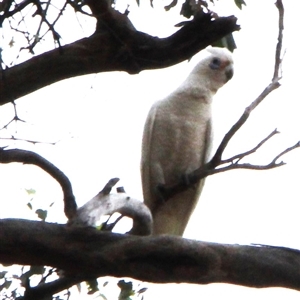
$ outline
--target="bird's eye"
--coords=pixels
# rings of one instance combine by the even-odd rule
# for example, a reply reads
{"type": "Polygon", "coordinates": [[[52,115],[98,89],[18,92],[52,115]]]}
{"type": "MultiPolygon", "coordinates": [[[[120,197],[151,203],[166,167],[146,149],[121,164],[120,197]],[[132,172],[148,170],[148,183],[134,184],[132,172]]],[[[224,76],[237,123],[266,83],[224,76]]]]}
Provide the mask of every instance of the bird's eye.
{"type": "Polygon", "coordinates": [[[215,70],[220,68],[221,62],[222,61],[218,58],[216,57],[212,59],[209,65],[211,69],[215,70]]]}

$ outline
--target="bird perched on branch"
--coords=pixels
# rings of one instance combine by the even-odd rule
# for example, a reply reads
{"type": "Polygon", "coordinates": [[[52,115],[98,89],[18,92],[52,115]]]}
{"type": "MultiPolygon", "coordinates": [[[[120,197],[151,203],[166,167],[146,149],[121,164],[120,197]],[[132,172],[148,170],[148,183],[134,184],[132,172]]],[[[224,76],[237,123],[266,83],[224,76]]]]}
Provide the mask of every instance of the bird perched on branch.
{"type": "Polygon", "coordinates": [[[172,93],[164,99],[154,104],[149,113],[145,125],[142,146],[141,168],[143,192],[145,204],[149,207],[153,215],[153,234],[165,234],[182,235],[198,200],[204,184],[204,179],[185,191],[177,194],[168,199],[164,199],[158,190],[158,186],[176,184],[186,175],[206,163],[210,154],[212,140],[211,123],[211,107],[213,96],[233,75],[233,62],[231,53],[227,49],[215,48],[206,48],[207,55],[198,63],[184,82],[172,93]]]}

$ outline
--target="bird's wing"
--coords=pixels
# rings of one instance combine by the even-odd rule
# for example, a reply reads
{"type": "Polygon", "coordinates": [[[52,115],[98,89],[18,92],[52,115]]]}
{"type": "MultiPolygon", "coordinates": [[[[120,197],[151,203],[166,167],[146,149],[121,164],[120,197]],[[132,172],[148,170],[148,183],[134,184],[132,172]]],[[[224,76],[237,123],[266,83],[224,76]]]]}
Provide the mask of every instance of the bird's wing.
{"type": "MultiPolygon", "coordinates": [[[[198,201],[205,183],[205,179],[202,179],[194,188],[192,187],[185,191],[177,194],[172,197],[166,201],[162,202],[156,203],[155,210],[152,210],[153,218],[153,235],[162,234],[183,235],[185,229],[198,201]]],[[[202,149],[202,151],[206,151],[202,155],[202,161],[199,166],[194,166],[196,168],[201,166],[208,161],[210,154],[210,148],[212,136],[212,128],[211,119],[207,123],[205,133],[205,145],[202,149]]]]}
{"type": "Polygon", "coordinates": [[[212,144],[213,136],[212,125],[212,121],[213,120],[209,119],[206,124],[205,139],[205,145],[203,155],[203,160],[202,164],[204,164],[208,162],[210,158],[212,149],[213,142],[212,144]]]}
{"type": "Polygon", "coordinates": [[[142,151],[141,170],[142,184],[144,200],[145,204],[152,210],[154,203],[154,198],[153,188],[151,182],[151,168],[154,167],[150,164],[151,160],[151,152],[153,144],[152,139],[152,135],[155,124],[156,110],[155,106],[151,108],[151,109],[147,117],[144,129],[142,144],[142,151]]]}

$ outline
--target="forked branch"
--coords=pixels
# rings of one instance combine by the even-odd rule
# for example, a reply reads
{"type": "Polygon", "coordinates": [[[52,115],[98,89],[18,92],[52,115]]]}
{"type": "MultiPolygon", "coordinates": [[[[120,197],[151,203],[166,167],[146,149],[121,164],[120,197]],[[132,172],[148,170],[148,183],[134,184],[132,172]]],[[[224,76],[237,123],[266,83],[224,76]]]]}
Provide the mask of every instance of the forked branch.
{"type": "Polygon", "coordinates": [[[270,134],[251,149],[242,153],[235,155],[230,158],[224,159],[223,156],[224,151],[232,138],[245,123],[254,109],[271,93],[275,90],[280,87],[282,56],[282,50],[284,11],[282,0],[277,0],[276,5],[279,15],[278,28],[278,39],[276,47],[275,56],[274,71],[272,79],[270,83],[252,103],[247,107],[246,107],[244,112],[235,124],[231,128],[224,137],[211,160],[203,166],[189,174],[179,182],[171,186],[164,185],[158,188],[166,200],[167,199],[178,193],[183,191],[189,188],[200,180],[210,175],[230,170],[238,169],[266,170],[282,166],[282,165],[286,164],[282,161],[278,162],[281,157],[287,153],[295,149],[300,147],[300,141],[294,145],[282,151],[277,155],[268,163],[264,165],[256,165],[248,163],[239,163],[242,159],[254,153],[259,149],[276,134],[279,133],[276,129],[270,134]]]}

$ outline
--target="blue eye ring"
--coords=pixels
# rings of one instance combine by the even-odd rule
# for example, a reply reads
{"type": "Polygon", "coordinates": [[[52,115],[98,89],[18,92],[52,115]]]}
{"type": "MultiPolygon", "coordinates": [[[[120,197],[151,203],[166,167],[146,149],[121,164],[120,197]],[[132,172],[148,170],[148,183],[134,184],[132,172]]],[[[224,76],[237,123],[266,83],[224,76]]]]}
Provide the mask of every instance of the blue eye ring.
{"type": "Polygon", "coordinates": [[[215,57],[214,57],[211,61],[209,65],[211,69],[216,70],[220,68],[221,64],[221,60],[219,58],[215,57]]]}

